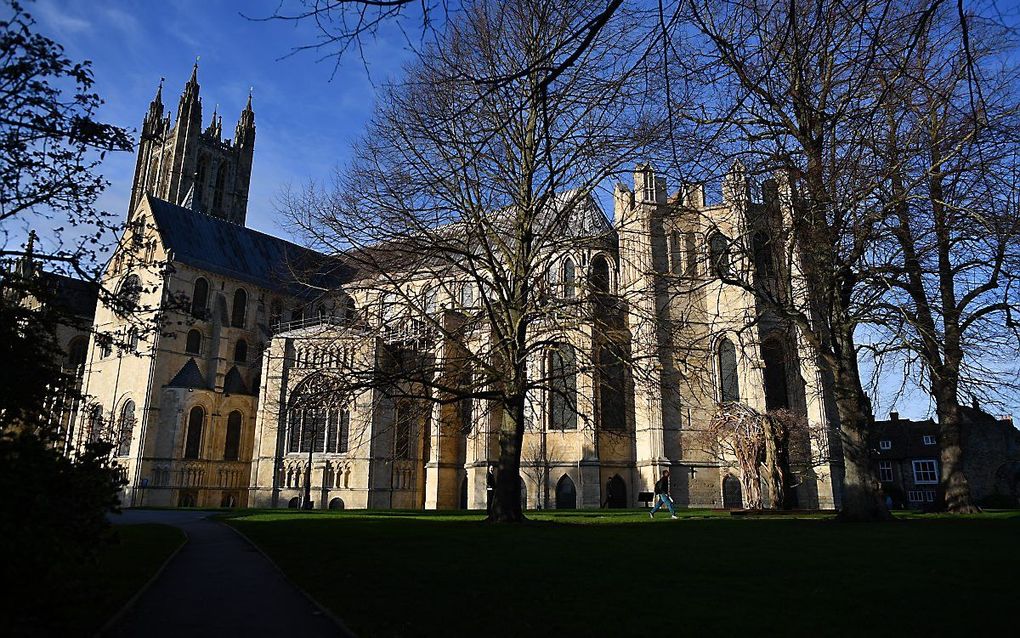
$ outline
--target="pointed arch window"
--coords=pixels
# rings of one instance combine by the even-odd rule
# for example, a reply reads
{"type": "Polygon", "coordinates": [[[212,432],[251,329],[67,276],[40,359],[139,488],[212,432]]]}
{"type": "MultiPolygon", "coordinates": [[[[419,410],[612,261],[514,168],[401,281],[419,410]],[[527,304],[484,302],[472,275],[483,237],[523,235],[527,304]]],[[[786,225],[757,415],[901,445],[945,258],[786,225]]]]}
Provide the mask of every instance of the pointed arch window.
{"type": "Polygon", "coordinates": [[[128,313],[136,311],[138,308],[141,291],[141,283],[139,278],[136,274],[131,274],[124,278],[118,292],[118,297],[122,313],[128,313]]]}
{"type": "Polygon", "coordinates": [[[242,412],[234,410],[228,416],[227,425],[224,448],[224,460],[239,460],[240,443],[243,417],[242,412]]]}
{"type": "Polygon", "coordinates": [[[119,421],[117,455],[121,457],[130,455],[130,450],[135,421],[135,403],[131,400],[127,400],[122,408],[119,421]]]}
{"type": "Polygon", "coordinates": [[[217,172],[212,208],[214,213],[222,214],[224,196],[227,174],[227,164],[222,162],[217,172]]]}
{"type": "Polygon", "coordinates": [[[407,459],[411,457],[412,421],[412,410],[410,402],[406,401],[402,401],[397,404],[395,419],[394,444],[394,458],[399,459],[407,459]]]}
{"type": "Polygon", "coordinates": [[[674,230],[670,235],[669,242],[670,264],[670,272],[675,275],[679,275],[683,273],[683,240],[681,234],[674,230]]]}
{"type": "Polygon", "coordinates": [[[576,295],[576,270],[574,262],[570,257],[566,257],[562,262],[561,271],[561,282],[563,290],[563,296],[567,299],[573,299],[576,295]]]}
{"type": "Polygon", "coordinates": [[[599,254],[594,257],[591,263],[591,271],[589,279],[589,284],[592,290],[598,294],[609,294],[611,285],[609,260],[603,255],[599,254]]]}
{"type": "Polygon", "coordinates": [[[193,329],[188,332],[186,340],[185,351],[188,354],[200,355],[202,351],[202,343],[203,339],[202,334],[198,329],[193,329]]]}
{"type": "Polygon", "coordinates": [[[206,189],[208,177],[207,162],[207,158],[205,154],[201,154],[199,158],[196,171],[196,180],[194,186],[194,199],[198,206],[198,210],[204,210],[204,196],[206,189]]]}
{"type": "Polygon", "coordinates": [[[716,277],[723,278],[727,278],[731,276],[731,266],[730,243],[729,239],[721,233],[717,232],[709,238],[709,247],[712,267],[716,277]]]}
{"type": "Polygon", "coordinates": [[[576,509],[577,505],[576,500],[576,491],[575,484],[569,476],[563,475],[556,485],[556,491],[555,495],[556,503],[556,509],[576,509]]]}
{"type": "Polygon", "coordinates": [[[735,346],[729,339],[724,337],[720,341],[718,347],[717,361],[720,403],[739,402],[740,396],[736,352],[735,346]]]}
{"type": "Polygon", "coordinates": [[[684,235],[686,265],[684,274],[688,277],[696,277],[698,272],[698,250],[697,239],[694,232],[689,232],[684,235]]]}
{"type": "Polygon", "coordinates": [[[185,459],[198,459],[200,455],[200,451],[204,421],[204,412],[203,408],[199,406],[194,406],[189,413],[185,445],[184,456],[185,459]]]}
{"type": "Polygon", "coordinates": [[[235,291],[233,298],[231,321],[233,327],[241,328],[245,327],[247,304],[247,294],[244,289],[240,288],[235,291]]]}
{"type": "Polygon", "coordinates": [[[191,313],[193,317],[204,319],[207,315],[209,285],[207,279],[200,277],[195,280],[191,305],[191,313]]]}
{"type": "Polygon", "coordinates": [[[559,344],[550,350],[548,359],[549,381],[549,429],[554,430],[577,430],[577,411],[576,407],[577,384],[575,359],[573,348],[567,344],[559,344]]]}
{"type": "Polygon", "coordinates": [[[625,406],[625,373],[623,351],[615,344],[606,344],[600,349],[598,375],[599,380],[598,393],[598,400],[601,429],[609,431],[617,431],[625,429],[626,425],[625,406]]]}
{"type": "Polygon", "coordinates": [[[757,231],[753,237],[753,247],[755,270],[755,276],[761,286],[772,280],[775,274],[775,261],[771,242],[767,233],[763,231],[757,231]]]}
{"type": "Polygon", "coordinates": [[[248,345],[244,339],[239,339],[235,344],[233,361],[236,363],[247,363],[248,359],[248,345]]]}
{"type": "Polygon", "coordinates": [[[344,452],[348,451],[349,427],[349,411],[343,404],[343,396],[337,392],[335,379],[327,375],[316,375],[303,382],[293,391],[289,400],[288,416],[287,449],[288,453],[327,453],[344,452]]]}

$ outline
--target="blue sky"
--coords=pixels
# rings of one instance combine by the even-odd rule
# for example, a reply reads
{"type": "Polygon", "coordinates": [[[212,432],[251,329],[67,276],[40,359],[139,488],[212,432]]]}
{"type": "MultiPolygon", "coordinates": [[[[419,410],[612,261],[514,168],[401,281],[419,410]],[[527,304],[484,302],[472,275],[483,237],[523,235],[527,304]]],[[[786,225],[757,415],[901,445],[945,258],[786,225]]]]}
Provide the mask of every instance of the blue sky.
{"type": "MultiPolygon", "coordinates": [[[[282,60],[294,47],[315,40],[310,26],[278,21],[257,22],[246,19],[238,11],[254,17],[271,15],[280,0],[251,0],[243,3],[225,0],[39,0],[26,2],[26,10],[36,18],[40,31],[64,45],[72,60],[92,60],[97,92],[107,101],[100,114],[107,121],[137,131],[161,77],[165,77],[164,104],[172,113],[197,56],[204,117],[207,123],[215,106],[223,117],[224,136],[230,137],[249,90],[253,86],[257,136],[247,225],[272,234],[287,236],[274,213],[272,200],[284,184],[329,178],[335,166],[344,162],[373,110],[374,86],[397,73],[409,54],[397,32],[382,33],[366,50],[371,77],[359,57],[349,57],[333,76],[333,60],[315,63],[320,56],[308,51],[282,60]]],[[[100,169],[111,185],[99,201],[100,207],[119,215],[126,214],[135,159],[131,153],[112,154],[100,169]]]]}
{"type": "MultiPolygon", "coordinates": [[[[280,0],[61,0],[40,0],[24,3],[38,21],[40,31],[64,45],[72,60],[92,60],[98,93],[107,101],[100,114],[105,120],[136,131],[161,77],[165,77],[164,105],[174,113],[178,98],[197,57],[206,124],[215,106],[223,117],[224,134],[230,136],[252,86],[257,129],[256,148],[247,224],[258,230],[293,239],[275,212],[272,201],[284,185],[330,178],[335,167],[346,162],[374,107],[375,86],[398,73],[411,52],[397,29],[390,27],[366,45],[367,70],[361,58],[349,55],[335,71],[332,58],[316,63],[320,56],[314,52],[302,52],[287,58],[293,47],[314,41],[316,34],[308,24],[249,21],[238,12],[242,9],[251,17],[269,16],[279,6],[280,0]]],[[[135,158],[131,153],[110,155],[101,168],[110,185],[99,201],[100,207],[119,216],[126,215],[135,158]]],[[[910,387],[907,395],[894,402],[903,416],[920,417],[930,412],[926,394],[910,387]]],[[[894,407],[892,397],[896,384],[887,383],[874,408],[880,417],[894,407]]]]}

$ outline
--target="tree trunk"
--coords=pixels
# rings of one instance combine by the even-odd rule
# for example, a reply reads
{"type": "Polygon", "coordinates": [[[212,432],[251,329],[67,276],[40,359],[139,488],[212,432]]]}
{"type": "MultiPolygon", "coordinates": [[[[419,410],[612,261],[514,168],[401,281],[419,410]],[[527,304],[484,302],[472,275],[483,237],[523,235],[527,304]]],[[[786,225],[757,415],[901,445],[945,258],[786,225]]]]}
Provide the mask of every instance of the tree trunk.
{"type": "Polygon", "coordinates": [[[521,490],[520,463],[523,437],[524,409],[524,397],[510,397],[501,408],[501,427],[499,435],[499,459],[495,474],[495,482],[492,506],[487,519],[491,522],[521,522],[525,520],[521,505],[521,490]]]}
{"type": "Polygon", "coordinates": [[[933,388],[939,421],[941,477],[939,490],[941,494],[939,506],[949,513],[964,514],[978,513],[981,509],[973,504],[971,492],[964,468],[964,461],[962,448],[961,413],[956,389],[947,384],[935,382],[933,388]]]}
{"type": "Polygon", "coordinates": [[[835,348],[840,357],[840,367],[833,371],[835,396],[840,423],[840,439],[842,447],[844,466],[844,476],[841,505],[837,520],[860,522],[890,520],[891,516],[880,496],[879,485],[872,463],[869,432],[873,417],[869,408],[863,400],[863,391],[857,371],[856,352],[851,348],[849,352],[842,348],[835,348]]]}

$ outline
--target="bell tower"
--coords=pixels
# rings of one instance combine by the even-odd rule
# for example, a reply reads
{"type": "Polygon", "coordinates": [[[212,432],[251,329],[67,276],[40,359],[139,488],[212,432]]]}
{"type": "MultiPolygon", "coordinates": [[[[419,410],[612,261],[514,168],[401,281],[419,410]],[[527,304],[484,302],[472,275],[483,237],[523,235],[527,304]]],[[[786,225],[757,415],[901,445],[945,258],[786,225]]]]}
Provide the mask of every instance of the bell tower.
{"type": "Polygon", "coordinates": [[[255,124],[251,93],[236,125],[234,139],[222,139],[222,117],[215,108],[208,126],[202,129],[202,108],[197,61],[179,99],[175,122],[164,111],[162,96],[162,80],[143,120],[128,214],[129,218],[146,193],[158,198],[241,225],[245,223],[255,138],[255,124]]]}

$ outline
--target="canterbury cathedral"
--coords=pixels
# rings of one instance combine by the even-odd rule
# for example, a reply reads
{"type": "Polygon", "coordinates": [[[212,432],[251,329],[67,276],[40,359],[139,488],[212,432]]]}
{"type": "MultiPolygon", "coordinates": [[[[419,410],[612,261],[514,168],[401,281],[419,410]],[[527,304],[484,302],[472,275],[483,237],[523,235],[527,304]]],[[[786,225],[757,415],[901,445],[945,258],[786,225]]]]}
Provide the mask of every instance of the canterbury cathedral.
{"type": "MultiPolygon", "coordinates": [[[[121,291],[118,302],[100,300],[89,333],[78,338],[75,355],[85,400],[67,430],[69,448],[95,436],[110,436],[127,478],[123,506],[485,509],[492,465],[498,457],[498,425],[482,399],[423,402],[366,386],[339,401],[317,400],[323,380],[387,364],[388,341],[408,338],[408,323],[395,326],[378,294],[359,284],[357,269],[318,267],[336,258],[245,227],[256,132],[251,96],[226,139],[220,113],[204,119],[196,67],[172,114],[164,111],[162,84],[143,119],[125,230],[104,272],[106,289],[121,291]],[[294,276],[298,266],[316,274],[314,286],[294,276]],[[137,326],[139,314],[159,328],[150,331],[137,326]]],[[[721,197],[710,203],[701,184],[685,184],[673,195],[653,167],[635,158],[632,183],[615,186],[612,216],[589,194],[574,208],[556,252],[547,257],[559,282],[589,282],[599,295],[630,295],[643,301],[605,306],[606,322],[619,326],[634,370],[574,364],[584,346],[585,325],[533,365],[559,370],[557,389],[528,396],[528,422],[522,445],[521,498],[526,509],[639,507],[664,469],[670,469],[674,501],[690,507],[744,507],[736,465],[696,443],[720,403],[739,402],[761,411],[784,408],[802,416],[820,432],[832,432],[836,423],[824,377],[798,332],[756,305],[752,292],[722,282],[730,238],[756,237],[756,227],[782,222],[788,187],[781,178],[753,185],[738,163],[722,179],[721,197]],[[682,329],[649,330],[650,314],[682,329]]],[[[802,463],[790,475],[788,501],[802,508],[837,508],[842,468],[826,457],[822,462],[802,463]]],[[[443,284],[429,305],[465,322],[479,295],[468,287],[443,284]]],[[[756,277],[780,278],[768,261],[753,265],[756,277]]],[[[809,449],[805,456],[829,457],[809,449]]]]}

